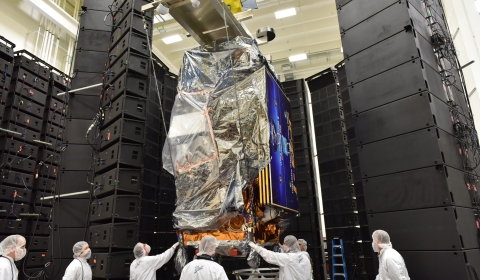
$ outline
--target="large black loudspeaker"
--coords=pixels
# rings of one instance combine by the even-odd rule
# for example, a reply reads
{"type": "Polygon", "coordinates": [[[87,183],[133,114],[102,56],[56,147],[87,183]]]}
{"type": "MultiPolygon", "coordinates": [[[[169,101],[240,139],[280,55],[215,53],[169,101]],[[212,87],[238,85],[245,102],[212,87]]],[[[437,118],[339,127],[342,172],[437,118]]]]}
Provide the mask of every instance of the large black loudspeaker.
{"type": "Polygon", "coordinates": [[[312,154],[312,148],[310,142],[310,130],[308,126],[308,98],[304,80],[295,80],[282,83],[283,90],[290,101],[291,108],[292,134],[294,145],[294,150],[296,170],[296,179],[300,208],[300,216],[291,218],[291,224],[286,231],[282,233],[282,238],[288,235],[293,235],[306,241],[308,245],[308,251],[312,260],[313,273],[315,279],[324,279],[325,265],[324,250],[322,244],[322,229],[320,225],[320,216],[318,208],[318,196],[314,176],[312,154]]]}
{"type": "MultiPolygon", "coordinates": [[[[354,148],[356,156],[351,156],[352,174],[355,181],[354,189],[363,195],[368,235],[377,229],[386,230],[390,235],[394,247],[404,257],[410,277],[414,279],[473,279],[474,271],[480,272],[479,227],[478,157],[478,141],[472,115],[452,40],[440,1],[435,0],[421,1],[373,1],[361,0],[343,1],[337,0],[337,5],[345,59],[344,67],[345,79],[339,83],[345,91],[341,98],[348,96],[351,109],[350,117],[346,117],[347,137],[350,151],[354,148]]],[[[377,258],[372,258],[375,262],[375,270],[366,269],[365,278],[372,280],[378,266],[377,258]]],[[[349,237],[363,232],[344,231],[349,237]]],[[[332,183],[330,176],[321,182],[332,183]]],[[[369,235],[364,240],[369,241],[369,235]]]]}
{"type": "MultiPolygon", "coordinates": [[[[161,108],[167,110],[162,104],[173,104],[174,94],[170,96],[169,102],[163,102],[165,79],[176,79],[168,76],[168,69],[157,60],[153,69],[150,54],[152,35],[152,12],[141,14],[141,7],[152,1],[140,0],[117,0],[101,6],[98,2],[86,1],[85,5],[90,7],[82,17],[84,21],[92,20],[81,25],[77,55],[90,58],[90,62],[77,59],[79,83],[93,83],[92,79],[99,77],[93,74],[103,72],[98,79],[104,83],[99,91],[88,90],[85,94],[79,93],[71,96],[71,100],[76,99],[77,103],[73,105],[69,115],[69,125],[80,128],[85,133],[92,123],[77,119],[86,119],[87,114],[93,114],[93,128],[88,135],[89,143],[85,143],[95,160],[90,165],[88,172],[93,178],[87,178],[92,188],[92,195],[88,221],[89,225],[86,239],[94,250],[92,268],[95,277],[109,279],[127,279],[129,274],[128,264],[133,260],[132,248],[138,242],[149,243],[154,253],[163,251],[176,242],[176,236],[171,226],[171,214],[174,208],[175,194],[169,177],[164,190],[162,186],[161,152],[163,145],[161,108]],[[101,25],[111,25],[108,44],[101,38],[107,29],[101,25]],[[99,15],[107,15],[106,23],[101,22],[105,16],[99,19],[99,15]],[[159,87],[160,101],[155,87],[158,82],[159,87]],[[95,46],[106,47],[102,50],[94,49],[95,46]],[[173,241],[168,246],[166,241],[173,241]],[[93,64],[94,56],[98,58],[93,64]],[[165,238],[166,235],[174,238],[165,238]]],[[[68,142],[74,145],[81,144],[80,138],[82,133],[67,130],[68,142]]],[[[172,265],[169,265],[162,270],[171,276],[172,265]]],[[[76,171],[70,175],[80,176],[83,174],[76,171]]],[[[76,169],[80,167],[73,163],[69,165],[76,169]]],[[[175,84],[170,91],[175,92],[175,84]]],[[[71,168],[64,172],[73,172],[71,168]]],[[[168,119],[171,113],[168,108],[168,119]]],[[[82,151],[87,153],[87,147],[82,151]]]]}
{"type": "MultiPolygon", "coordinates": [[[[56,96],[56,90],[67,91],[70,86],[70,78],[59,70],[25,50],[13,52],[14,44],[0,36],[0,70],[3,77],[0,86],[0,115],[2,131],[0,138],[0,170],[1,174],[0,187],[0,215],[2,219],[0,226],[0,235],[2,240],[7,236],[13,234],[22,234],[27,240],[27,254],[18,266],[24,267],[27,275],[40,275],[46,264],[51,262],[53,246],[51,246],[52,226],[58,219],[70,220],[69,212],[65,212],[60,215],[53,212],[53,200],[40,199],[60,193],[56,183],[59,179],[58,175],[64,146],[62,141],[68,103],[65,97],[56,96]]],[[[24,275],[20,272],[19,279],[24,279],[24,275]]]]}
{"type": "MultiPolygon", "coordinates": [[[[330,255],[332,251],[331,243],[334,238],[343,238],[348,277],[366,277],[373,269],[373,258],[369,251],[364,249],[364,242],[369,240],[367,221],[362,193],[360,178],[354,170],[358,164],[355,159],[358,154],[354,136],[351,132],[353,128],[352,116],[349,95],[344,84],[346,79],[344,64],[338,64],[335,69],[327,69],[307,79],[312,105],[312,116],[315,135],[315,142],[317,153],[317,162],[319,166],[327,249],[330,255]]],[[[333,264],[329,260],[328,267],[333,264]]]]}

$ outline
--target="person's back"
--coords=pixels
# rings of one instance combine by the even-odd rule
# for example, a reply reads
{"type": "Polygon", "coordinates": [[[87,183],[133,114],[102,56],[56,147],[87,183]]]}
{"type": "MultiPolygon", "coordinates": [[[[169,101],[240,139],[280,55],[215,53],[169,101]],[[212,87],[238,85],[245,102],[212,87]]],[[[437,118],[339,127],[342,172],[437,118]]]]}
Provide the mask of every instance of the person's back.
{"type": "Polygon", "coordinates": [[[180,280],[195,280],[193,279],[201,280],[205,279],[212,280],[229,280],[222,266],[221,266],[213,260],[216,253],[217,241],[215,237],[206,235],[202,238],[199,245],[199,251],[196,256],[194,260],[189,263],[182,269],[181,276],[180,280]]]}
{"type": "Polygon", "coordinates": [[[303,252],[297,253],[279,253],[288,256],[289,260],[290,261],[284,262],[280,265],[280,280],[294,279],[296,280],[311,279],[311,265],[310,260],[307,253],[303,252]]]}
{"type": "Polygon", "coordinates": [[[396,279],[409,280],[410,278],[403,258],[396,250],[391,247],[387,247],[380,251],[379,262],[379,275],[377,276],[377,280],[385,280],[396,279]]]}
{"type": "Polygon", "coordinates": [[[18,270],[14,263],[14,261],[9,257],[5,256],[1,256],[0,259],[0,275],[5,278],[0,278],[1,279],[10,280],[14,280],[18,279],[18,270]]]}
{"type": "Polygon", "coordinates": [[[280,266],[279,267],[279,280],[311,280],[311,263],[307,253],[301,251],[297,239],[293,236],[290,235],[285,237],[284,242],[284,250],[288,253],[279,253],[270,251],[251,242],[248,244],[268,263],[280,266]]]}
{"type": "Polygon", "coordinates": [[[372,247],[374,251],[379,254],[379,273],[376,278],[376,280],[410,280],[404,259],[396,250],[392,248],[392,243],[390,242],[390,238],[387,232],[382,230],[375,230],[372,235],[372,247]]]}
{"type": "Polygon", "coordinates": [[[206,279],[213,280],[228,280],[225,272],[222,266],[215,262],[210,260],[200,259],[195,259],[189,263],[183,268],[180,280],[202,280],[206,279]]]}
{"type": "Polygon", "coordinates": [[[147,256],[150,252],[150,248],[147,244],[141,243],[137,243],[134,249],[134,255],[136,259],[131,263],[130,268],[130,280],[156,280],[156,270],[160,269],[163,265],[169,261],[174,254],[176,249],[179,244],[178,243],[174,244],[171,248],[165,251],[164,253],[152,256],[147,256]]]}

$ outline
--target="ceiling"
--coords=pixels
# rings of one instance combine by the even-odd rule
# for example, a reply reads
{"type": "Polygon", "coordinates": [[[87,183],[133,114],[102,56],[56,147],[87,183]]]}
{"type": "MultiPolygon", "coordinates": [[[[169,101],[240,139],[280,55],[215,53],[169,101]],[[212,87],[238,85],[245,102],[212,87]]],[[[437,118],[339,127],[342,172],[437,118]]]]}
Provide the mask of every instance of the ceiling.
{"type": "MultiPolygon", "coordinates": [[[[276,33],[276,38],[267,44],[259,46],[262,53],[271,55],[273,64],[282,81],[286,79],[299,79],[308,77],[340,62],[344,58],[341,49],[341,41],[337,15],[335,4],[335,0],[265,0],[261,1],[257,0],[259,9],[253,11],[253,18],[242,22],[253,35],[260,28],[266,26],[274,28],[276,33]],[[281,19],[275,19],[275,12],[289,8],[296,8],[296,15],[281,19]],[[306,52],[308,59],[291,63],[287,57],[306,52]]],[[[193,38],[186,36],[187,32],[173,19],[166,17],[165,21],[156,23],[153,38],[154,50],[173,72],[178,72],[184,52],[199,45],[193,38]],[[183,40],[179,42],[167,45],[160,39],[179,34],[183,40]]],[[[158,15],[156,21],[163,21],[158,15]]]]}

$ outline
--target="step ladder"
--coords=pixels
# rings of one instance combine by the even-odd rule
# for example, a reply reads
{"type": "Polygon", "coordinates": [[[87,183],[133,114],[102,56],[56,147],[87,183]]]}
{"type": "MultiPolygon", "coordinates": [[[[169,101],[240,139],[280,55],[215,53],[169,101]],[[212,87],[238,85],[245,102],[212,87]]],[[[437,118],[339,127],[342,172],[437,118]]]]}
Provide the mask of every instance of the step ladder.
{"type": "Polygon", "coordinates": [[[343,279],[348,280],[347,272],[347,268],[345,258],[343,240],[344,239],[336,237],[332,239],[332,256],[331,260],[332,268],[332,280],[339,279],[343,279]]]}

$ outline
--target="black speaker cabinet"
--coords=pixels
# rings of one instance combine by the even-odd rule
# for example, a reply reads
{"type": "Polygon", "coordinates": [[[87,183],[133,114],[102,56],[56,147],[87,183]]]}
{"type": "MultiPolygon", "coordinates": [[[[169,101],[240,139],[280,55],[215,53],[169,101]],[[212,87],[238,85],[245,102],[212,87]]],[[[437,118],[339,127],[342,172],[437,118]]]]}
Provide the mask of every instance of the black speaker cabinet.
{"type": "Polygon", "coordinates": [[[49,247],[50,243],[50,237],[32,236],[30,237],[26,237],[27,245],[27,249],[28,247],[30,251],[47,251],[52,247],[49,247]]]}
{"type": "Polygon", "coordinates": [[[4,72],[6,76],[11,76],[13,71],[13,67],[14,65],[11,60],[8,61],[0,57],[0,70],[4,72]]]}
{"type": "Polygon", "coordinates": [[[99,139],[103,139],[100,149],[102,150],[107,147],[119,141],[131,143],[140,143],[140,144],[145,142],[145,121],[139,121],[122,118],[120,118],[107,127],[103,129],[100,133],[99,139]]]}
{"type": "Polygon", "coordinates": [[[44,105],[46,101],[46,95],[40,91],[37,90],[23,84],[21,80],[16,80],[16,82],[11,85],[10,89],[10,93],[14,92],[29,100],[37,103],[41,105],[44,105]]]}
{"type": "Polygon", "coordinates": [[[88,242],[91,248],[107,248],[111,246],[113,248],[117,248],[132,249],[139,242],[138,237],[138,223],[117,223],[113,224],[108,224],[94,226],[90,226],[88,234],[88,242]]]}
{"type": "Polygon", "coordinates": [[[94,30],[82,28],[79,30],[79,34],[77,46],[77,50],[88,51],[99,51],[104,52],[108,51],[110,44],[110,40],[109,40],[111,33],[110,31],[94,30]]]}
{"type": "Polygon", "coordinates": [[[19,234],[25,236],[27,233],[28,227],[27,229],[28,222],[24,220],[23,221],[9,220],[1,219],[0,222],[0,234],[5,235],[19,234]]]}
{"type": "Polygon", "coordinates": [[[138,75],[148,76],[149,68],[149,60],[147,56],[126,52],[118,59],[117,59],[115,63],[111,64],[109,69],[107,70],[107,74],[105,77],[105,81],[109,83],[113,82],[115,80],[119,77],[125,72],[128,71],[128,73],[134,73],[138,75]]]}
{"type": "Polygon", "coordinates": [[[19,172],[13,171],[12,171],[3,175],[3,176],[0,180],[1,184],[4,185],[8,185],[21,188],[32,188],[34,183],[34,179],[32,174],[27,174],[19,172]]]}
{"type": "Polygon", "coordinates": [[[126,52],[131,52],[139,54],[145,56],[149,56],[149,48],[148,46],[149,42],[146,37],[146,36],[135,33],[130,31],[124,34],[123,36],[114,47],[109,49],[109,56],[108,65],[112,65],[126,52]]]}
{"type": "Polygon", "coordinates": [[[104,123],[102,127],[102,131],[104,129],[115,120],[120,117],[126,117],[135,119],[140,120],[145,120],[146,116],[146,99],[132,97],[125,95],[119,96],[119,98],[112,102],[109,102],[103,105],[110,105],[112,108],[105,112],[105,116],[104,123]]]}
{"type": "Polygon", "coordinates": [[[133,252],[130,250],[123,252],[101,253],[94,253],[89,260],[89,264],[91,265],[93,277],[104,279],[110,279],[123,278],[127,277],[130,273],[130,265],[135,259],[133,252]]]}
{"type": "Polygon", "coordinates": [[[100,164],[96,166],[95,171],[98,173],[106,170],[118,164],[122,166],[119,167],[131,167],[142,168],[144,161],[144,154],[142,145],[134,144],[128,144],[118,143],[101,152],[98,156],[100,164]]]}
{"type": "Polygon", "coordinates": [[[139,219],[141,203],[140,196],[136,195],[113,195],[107,197],[94,200],[91,205],[90,210],[90,222],[109,221],[114,217],[116,221],[119,220],[137,220],[139,219]]]}
{"type": "Polygon", "coordinates": [[[374,213],[435,207],[448,206],[453,206],[472,207],[472,197],[468,189],[469,187],[465,180],[465,174],[460,170],[442,165],[438,165],[425,168],[407,171],[378,177],[363,179],[363,189],[368,213],[374,213]]]}
{"type": "Polygon", "coordinates": [[[362,177],[371,177],[404,171],[425,167],[444,164],[451,167],[461,170],[463,169],[463,163],[457,142],[457,138],[436,127],[432,127],[405,134],[399,136],[368,144],[359,146],[359,154],[362,177]]]}
{"type": "Polygon", "coordinates": [[[25,158],[17,157],[13,154],[11,154],[3,153],[0,157],[0,163],[7,165],[9,169],[32,174],[34,173],[36,166],[36,161],[25,158]]]}
{"type": "Polygon", "coordinates": [[[368,221],[371,231],[381,228],[389,233],[392,242],[397,250],[442,250],[446,251],[451,250],[473,249],[478,248],[477,228],[474,209],[469,208],[446,206],[448,207],[441,207],[374,214],[368,214],[368,221]]]}
{"type": "Polygon", "coordinates": [[[31,159],[33,159],[37,158],[38,154],[38,147],[35,146],[31,144],[26,143],[22,141],[17,140],[10,138],[2,138],[4,139],[0,139],[0,150],[11,153],[12,154],[17,155],[17,157],[27,157],[31,159]]]}
{"type": "Polygon", "coordinates": [[[67,114],[69,118],[78,119],[85,119],[92,120],[98,112],[100,107],[100,98],[99,100],[100,89],[97,90],[98,95],[84,95],[80,94],[76,95],[71,95],[69,99],[68,109],[67,114]]]}
{"type": "Polygon", "coordinates": [[[142,170],[134,169],[126,169],[122,168],[118,169],[115,168],[102,174],[95,177],[94,182],[97,189],[96,194],[98,196],[102,196],[105,194],[112,193],[116,189],[122,192],[140,193],[142,188],[142,181],[143,175],[142,170]]]}
{"type": "Polygon", "coordinates": [[[121,17],[115,17],[115,25],[117,26],[113,33],[111,37],[111,42],[110,47],[114,47],[126,32],[131,32],[133,29],[135,32],[146,35],[148,31],[148,34],[151,39],[152,29],[153,31],[151,22],[147,21],[147,30],[144,29],[144,25],[143,23],[142,16],[136,13],[131,12],[121,17]]]}
{"type": "Polygon", "coordinates": [[[0,202],[0,217],[3,218],[9,217],[11,218],[20,217],[20,214],[24,214],[29,213],[30,204],[26,203],[26,204],[20,202],[18,203],[12,203],[12,201],[8,202],[0,202]],[[4,211],[6,212],[2,212],[2,210],[4,211]]]}
{"type": "Polygon", "coordinates": [[[32,191],[29,189],[24,188],[26,187],[15,187],[3,185],[1,185],[0,188],[0,200],[3,201],[12,202],[15,196],[15,201],[21,203],[30,203],[32,196],[32,191]]]}
{"type": "MultiPolygon", "coordinates": [[[[108,59],[108,50],[102,51],[98,51],[76,50],[76,57],[74,67],[75,71],[82,72],[87,72],[100,73],[105,71],[105,66],[108,59]]],[[[97,11],[92,11],[95,12],[97,11]]]]}
{"type": "Polygon", "coordinates": [[[436,279],[442,280],[457,279],[475,279],[475,275],[474,271],[480,271],[480,250],[474,249],[475,250],[449,251],[401,251],[399,252],[404,259],[411,279],[431,279],[432,275],[434,275],[436,279]],[[467,263],[473,267],[466,266],[467,263]]]}
{"type": "Polygon", "coordinates": [[[93,163],[92,161],[93,153],[93,148],[89,145],[78,145],[70,144],[66,145],[66,149],[62,155],[62,170],[77,170],[75,171],[84,170],[90,170],[93,163]]]}
{"type": "Polygon", "coordinates": [[[111,19],[110,13],[108,10],[104,11],[98,10],[87,10],[87,12],[83,14],[80,18],[80,28],[83,29],[90,29],[100,31],[111,31],[112,20],[111,19]],[[107,19],[104,21],[105,17],[107,19]]]}
{"type": "Polygon", "coordinates": [[[59,202],[55,207],[59,207],[60,211],[54,209],[53,215],[56,215],[58,211],[58,215],[56,220],[56,224],[61,227],[70,227],[85,228],[87,225],[87,220],[90,203],[90,199],[80,199],[76,198],[74,199],[62,198],[59,202]]]}
{"type": "Polygon", "coordinates": [[[26,85],[30,86],[44,93],[47,93],[48,89],[48,80],[42,77],[37,74],[36,75],[31,73],[31,72],[24,68],[20,67],[16,67],[13,72],[12,79],[16,79],[20,81],[26,85]]]}
{"type": "Polygon", "coordinates": [[[40,65],[38,63],[31,59],[27,57],[23,54],[17,56],[15,56],[14,61],[15,68],[16,67],[21,67],[28,70],[29,71],[34,74],[38,74],[40,69],[40,65]]]}
{"type": "Polygon", "coordinates": [[[21,126],[23,126],[32,130],[40,132],[42,128],[42,118],[36,117],[27,113],[22,112],[14,108],[10,108],[5,110],[4,119],[17,124],[21,126]]]}
{"type": "Polygon", "coordinates": [[[148,80],[145,76],[140,76],[128,73],[124,73],[124,74],[120,76],[116,76],[118,78],[111,82],[111,86],[106,89],[103,94],[103,104],[108,104],[106,103],[114,100],[119,96],[124,93],[128,93],[129,95],[133,95],[141,97],[146,97],[147,93],[148,85],[148,80]]]}
{"type": "Polygon", "coordinates": [[[33,252],[29,251],[25,257],[25,266],[28,267],[37,267],[45,265],[51,259],[51,255],[48,251],[38,252],[33,252]]]}

